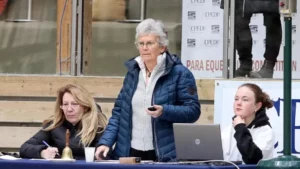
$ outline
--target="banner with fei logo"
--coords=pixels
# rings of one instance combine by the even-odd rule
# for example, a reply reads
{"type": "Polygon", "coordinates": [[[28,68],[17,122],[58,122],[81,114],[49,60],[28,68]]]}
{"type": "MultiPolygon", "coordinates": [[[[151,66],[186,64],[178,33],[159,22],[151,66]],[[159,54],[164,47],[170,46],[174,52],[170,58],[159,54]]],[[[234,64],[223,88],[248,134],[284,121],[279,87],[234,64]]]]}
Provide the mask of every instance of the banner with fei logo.
{"type": "MultiPolygon", "coordinates": [[[[182,0],[182,49],[181,54],[182,62],[194,75],[196,79],[205,78],[218,78],[222,77],[223,63],[223,10],[219,8],[221,0],[182,0]]],[[[251,31],[253,40],[253,46],[252,50],[253,58],[253,70],[259,70],[263,64],[264,58],[263,56],[265,51],[265,37],[266,33],[263,16],[262,14],[253,14],[249,27],[251,31]]],[[[293,52],[292,63],[292,79],[300,79],[300,57],[297,57],[300,50],[300,31],[296,31],[300,28],[300,19],[296,16],[300,14],[293,15],[292,36],[292,48],[293,52]]],[[[284,66],[283,58],[284,36],[284,25],[283,18],[281,18],[282,22],[283,35],[281,49],[274,70],[274,78],[283,78],[283,64],[284,66]]],[[[239,67],[238,54],[236,54],[236,67],[239,67]]],[[[300,9],[300,3],[298,3],[298,9],[300,9]]]]}
{"type": "MultiPolygon", "coordinates": [[[[221,124],[221,130],[227,126],[232,124],[232,117],[234,116],[234,112],[233,107],[235,94],[239,86],[245,83],[254,83],[261,87],[263,91],[269,94],[270,98],[274,103],[274,107],[267,110],[267,114],[270,119],[271,124],[276,136],[276,140],[275,148],[277,155],[283,155],[283,119],[284,113],[283,108],[284,104],[283,93],[283,81],[241,81],[219,80],[215,80],[215,89],[214,122],[216,124],[221,124]]],[[[292,144],[292,153],[300,158],[300,82],[292,82],[292,106],[291,110],[292,122],[291,121],[292,134],[291,138],[292,144]]]]}

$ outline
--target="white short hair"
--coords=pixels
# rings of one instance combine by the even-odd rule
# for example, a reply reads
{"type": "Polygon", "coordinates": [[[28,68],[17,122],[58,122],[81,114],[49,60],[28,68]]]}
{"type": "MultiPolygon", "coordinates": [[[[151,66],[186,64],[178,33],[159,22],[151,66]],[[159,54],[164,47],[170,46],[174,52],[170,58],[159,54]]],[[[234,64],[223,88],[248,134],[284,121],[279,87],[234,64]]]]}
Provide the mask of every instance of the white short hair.
{"type": "Polygon", "coordinates": [[[155,20],[151,18],[143,20],[141,23],[139,23],[136,28],[136,34],[135,36],[136,42],[139,37],[139,36],[151,34],[155,35],[159,37],[159,43],[162,47],[163,46],[167,47],[169,43],[168,37],[167,36],[167,32],[163,23],[159,20],[155,20]]]}

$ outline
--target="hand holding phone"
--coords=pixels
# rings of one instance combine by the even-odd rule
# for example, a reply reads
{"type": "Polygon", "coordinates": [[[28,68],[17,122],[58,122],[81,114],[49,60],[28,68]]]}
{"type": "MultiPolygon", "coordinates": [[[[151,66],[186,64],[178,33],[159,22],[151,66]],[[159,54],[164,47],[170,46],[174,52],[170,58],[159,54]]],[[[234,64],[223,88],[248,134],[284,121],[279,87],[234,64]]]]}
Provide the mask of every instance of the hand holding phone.
{"type": "Polygon", "coordinates": [[[149,107],[146,109],[147,114],[148,114],[154,118],[156,118],[162,115],[163,111],[163,106],[159,105],[153,105],[149,107]]]}
{"type": "Polygon", "coordinates": [[[154,111],[158,110],[154,107],[152,106],[147,108],[149,109],[147,110],[152,111],[154,111]]]}

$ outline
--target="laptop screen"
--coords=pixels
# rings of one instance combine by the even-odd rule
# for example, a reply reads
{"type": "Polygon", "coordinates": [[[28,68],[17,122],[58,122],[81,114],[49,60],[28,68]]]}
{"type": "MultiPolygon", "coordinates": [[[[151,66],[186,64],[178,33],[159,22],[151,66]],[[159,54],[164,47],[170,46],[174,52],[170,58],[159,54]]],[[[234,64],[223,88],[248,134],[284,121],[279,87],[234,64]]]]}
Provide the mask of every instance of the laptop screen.
{"type": "Polygon", "coordinates": [[[175,143],[177,156],[177,160],[182,161],[193,161],[198,160],[196,161],[207,160],[224,160],[223,156],[222,143],[221,138],[220,125],[216,124],[211,124],[203,125],[197,124],[177,123],[173,124],[175,143]]]}

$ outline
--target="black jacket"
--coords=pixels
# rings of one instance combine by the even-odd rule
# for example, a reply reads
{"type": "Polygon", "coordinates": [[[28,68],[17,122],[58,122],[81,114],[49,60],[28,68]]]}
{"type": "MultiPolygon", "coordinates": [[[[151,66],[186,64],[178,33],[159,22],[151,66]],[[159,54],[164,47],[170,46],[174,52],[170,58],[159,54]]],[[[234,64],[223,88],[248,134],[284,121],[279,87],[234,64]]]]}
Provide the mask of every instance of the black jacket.
{"type": "MultiPolygon", "coordinates": [[[[84,150],[84,148],[82,144],[80,144],[80,137],[76,136],[78,132],[81,125],[79,122],[76,126],[74,126],[70,123],[66,121],[62,124],[62,125],[50,131],[47,131],[41,130],[37,133],[31,138],[22,145],[20,149],[20,156],[23,158],[42,158],[39,153],[43,150],[47,148],[47,146],[43,144],[43,140],[47,142],[50,146],[58,148],[60,156],[61,154],[62,156],[62,152],[65,147],[65,140],[66,130],[69,129],[70,133],[70,145],[69,145],[72,150],[73,155],[74,159],[85,159],[84,150]]],[[[99,140],[102,134],[103,133],[97,133],[96,136],[90,146],[91,147],[96,147],[99,140]]],[[[98,131],[101,131],[100,127],[98,131]]],[[[55,158],[59,158],[61,157],[57,157],[55,158]]]]}
{"type": "Polygon", "coordinates": [[[246,128],[246,124],[239,124],[235,126],[235,130],[234,139],[235,137],[237,143],[237,147],[242,156],[243,161],[247,164],[257,164],[263,157],[262,151],[260,149],[253,141],[253,139],[250,132],[247,128],[256,128],[268,125],[271,127],[268,116],[267,117],[265,108],[261,108],[256,114],[255,118],[246,128]]]}

